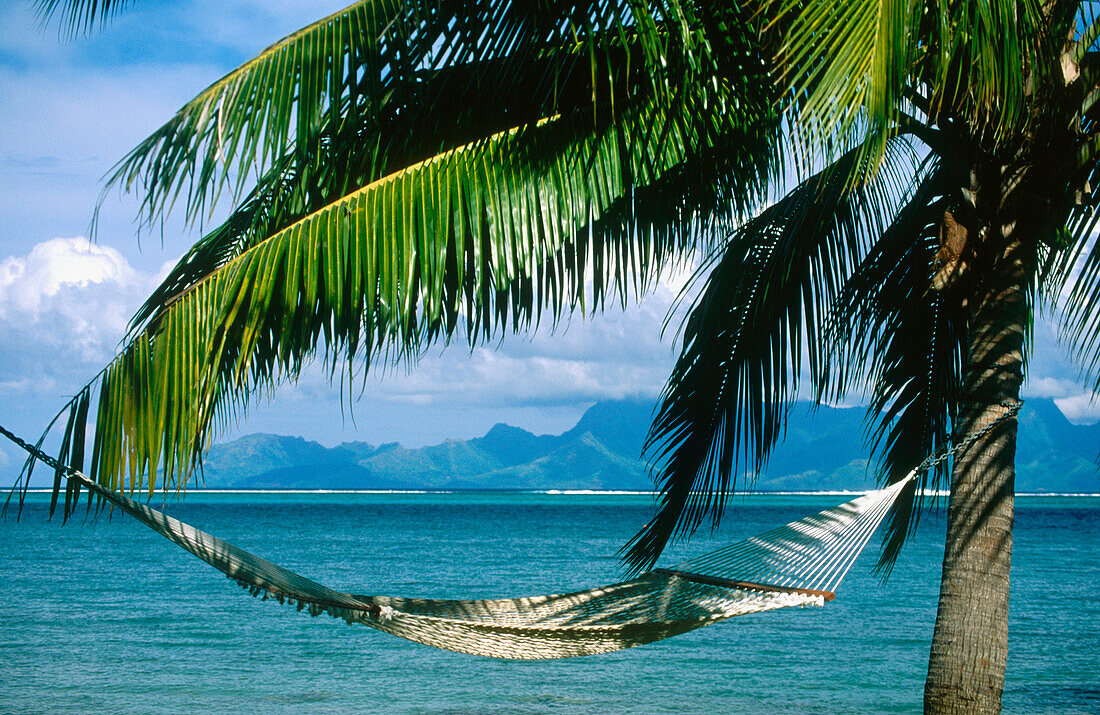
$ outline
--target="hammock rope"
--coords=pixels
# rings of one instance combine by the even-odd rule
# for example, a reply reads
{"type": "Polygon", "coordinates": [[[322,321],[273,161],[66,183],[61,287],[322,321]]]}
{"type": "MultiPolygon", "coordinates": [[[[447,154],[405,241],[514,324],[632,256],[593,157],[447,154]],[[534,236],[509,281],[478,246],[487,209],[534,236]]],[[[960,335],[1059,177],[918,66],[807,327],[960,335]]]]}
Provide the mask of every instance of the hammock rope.
{"type": "MultiPolygon", "coordinates": [[[[324,613],[434,647],[488,657],[518,659],[564,658],[610,652],[668,638],[739,615],[795,606],[820,606],[829,601],[899,494],[924,467],[943,456],[932,457],[900,481],[827,510],[667,568],[656,569],[626,581],[570,593],[522,598],[467,600],[403,598],[360,595],[334,590],[246,551],[99,484],[73,468],[64,465],[0,426],[0,432],[74,483],[97,495],[237,582],[254,596],[289,604],[316,616],[324,613]]],[[[986,434],[1019,409],[1018,404],[979,432],[986,434]]],[[[948,451],[954,453],[977,440],[969,437],[948,451]]]]}

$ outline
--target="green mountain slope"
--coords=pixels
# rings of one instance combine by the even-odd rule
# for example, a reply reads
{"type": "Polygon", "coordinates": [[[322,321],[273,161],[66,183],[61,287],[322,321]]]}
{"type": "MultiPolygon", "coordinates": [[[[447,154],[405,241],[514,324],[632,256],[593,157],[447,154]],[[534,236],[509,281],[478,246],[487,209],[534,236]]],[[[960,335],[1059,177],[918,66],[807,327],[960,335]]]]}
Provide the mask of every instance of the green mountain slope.
{"type": "Polygon", "coordinates": [[[509,488],[534,490],[553,489],[646,490],[652,486],[643,464],[637,460],[625,457],[610,450],[588,431],[569,439],[549,453],[530,461],[483,474],[458,486],[469,488],[499,488],[507,484],[509,488]]]}

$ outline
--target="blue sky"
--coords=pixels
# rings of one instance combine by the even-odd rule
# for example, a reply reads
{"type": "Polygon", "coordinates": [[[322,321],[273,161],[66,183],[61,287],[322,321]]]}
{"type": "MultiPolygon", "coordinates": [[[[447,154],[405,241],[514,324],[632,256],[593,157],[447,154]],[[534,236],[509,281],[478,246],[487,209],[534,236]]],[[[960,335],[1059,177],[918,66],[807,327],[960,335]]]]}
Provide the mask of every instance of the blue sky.
{"type": "MultiPolygon", "coordinates": [[[[88,241],[88,227],[106,170],[205,86],[281,37],[347,3],[337,0],[209,0],[144,2],[89,38],[64,41],[37,23],[30,0],[0,3],[0,423],[27,436],[36,436],[62,404],[111,358],[128,318],[163,273],[200,234],[170,220],[162,234],[137,236],[134,197],[111,195],[105,200],[95,241],[88,241]]],[[[527,338],[519,337],[470,353],[463,348],[433,352],[412,371],[369,377],[353,407],[354,423],[341,408],[340,390],[329,386],[320,369],[310,371],[298,386],[281,388],[271,400],[264,400],[226,437],[257,431],[297,434],[331,445],[345,440],[398,441],[414,446],[481,434],[502,420],[537,432],[558,432],[571,426],[587,406],[598,399],[657,395],[674,361],[672,334],[661,339],[661,325],[684,277],[679,273],[638,305],[527,338]]],[[[1057,349],[1051,326],[1039,324],[1027,395],[1054,398],[1073,422],[1097,422],[1100,412],[1057,349]]],[[[0,480],[9,484],[19,458],[7,444],[0,446],[0,480]]]]}

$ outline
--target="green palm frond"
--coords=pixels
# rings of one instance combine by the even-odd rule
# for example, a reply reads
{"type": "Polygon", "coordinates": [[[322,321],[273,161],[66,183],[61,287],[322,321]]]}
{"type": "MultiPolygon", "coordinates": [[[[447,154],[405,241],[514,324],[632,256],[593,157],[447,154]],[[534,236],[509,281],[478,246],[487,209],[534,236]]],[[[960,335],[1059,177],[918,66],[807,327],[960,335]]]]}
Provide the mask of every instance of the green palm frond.
{"type": "Polygon", "coordinates": [[[1096,45],[1100,38],[1100,19],[1097,15],[1097,3],[1081,3],[1076,17],[1079,27],[1083,28],[1081,32],[1077,33],[1072,46],[1072,60],[1076,63],[1080,64],[1087,54],[1097,49],[1096,45]]]}
{"type": "Polygon", "coordinates": [[[132,328],[140,327],[165,303],[248,248],[336,200],[377,180],[393,167],[399,169],[433,155],[437,145],[459,146],[514,126],[516,122],[537,122],[553,110],[567,109],[573,114],[591,103],[592,90],[587,71],[570,69],[557,69],[556,106],[550,104],[550,96],[528,89],[546,73],[548,62],[560,61],[541,59],[526,66],[515,66],[515,83],[508,94],[496,87],[486,87],[479,77],[480,65],[453,69],[429,83],[439,106],[421,111],[414,124],[402,114],[381,118],[356,110],[338,119],[328,118],[275,162],[225,223],[202,238],[183,257],[133,319],[132,328]],[[452,106],[463,99],[480,107],[476,121],[458,122],[452,106]]]}
{"type": "MultiPolygon", "coordinates": [[[[729,120],[723,130],[736,140],[758,144],[765,133],[774,131],[774,92],[767,81],[767,67],[756,57],[747,23],[725,28],[722,35],[706,42],[713,46],[700,55],[694,47],[703,42],[682,28],[674,31],[655,28],[651,18],[645,30],[611,34],[599,49],[600,73],[595,72],[581,52],[585,47],[575,41],[563,52],[524,52],[417,73],[416,91],[399,107],[378,116],[368,102],[342,108],[340,117],[326,116],[306,137],[301,137],[273,166],[226,224],[202,239],[186,256],[134,319],[137,326],[150,317],[156,306],[221,264],[232,255],[342,196],[405,166],[510,127],[538,122],[548,116],[579,114],[587,108],[599,122],[615,122],[615,113],[637,104],[639,97],[655,96],[671,107],[695,105],[709,121],[729,120]],[[740,85],[733,91],[724,88],[734,61],[740,85]],[[722,104],[732,101],[737,106],[725,110],[722,104]],[[677,73],[673,84],[667,73],[677,73]]],[[[735,13],[724,9],[699,21],[704,28],[720,19],[728,24],[735,13]]],[[[753,176],[735,195],[747,197],[762,180],[753,176]]],[[[720,180],[721,172],[705,171],[698,178],[720,180]]],[[[761,162],[761,170],[769,171],[770,162],[761,162]]],[[[669,9],[668,18],[680,17],[669,9]]]]}
{"type": "Polygon", "coordinates": [[[864,148],[852,150],[840,162],[800,185],[787,196],[736,231],[711,272],[684,326],[682,353],[671,376],[646,443],[646,453],[657,465],[661,504],[658,515],[624,548],[624,559],[635,570],[652,565],[670,539],[691,533],[708,517],[715,526],[741,471],[761,470],[782,433],[796,383],[802,371],[803,349],[808,353],[808,371],[814,376],[825,370],[822,331],[834,300],[882,225],[894,212],[894,203],[914,166],[905,142],[889,142],[885,168],[879,179],[852,191],[853,175],[867,176],[864,148]]]}
{"type": "MultiPolygon", "coordinates": [[[[965,120],[992,145],[1011,145],[1032,122],[1031,95],[1052,92],[1063,82],[1059,58],[1080,3],[1040,3],[1034,0],[991,0],[987,2],[940,2],[929,5],[908,0],[859,0],[843,3],[807,3],[796,0],[769,0],[762,9],[772,31],[781,38],[779,57],[795,111],[799,138],[806,151],[835,156],[838,148],[864,142],[868,136],[896,130],[915,107],[932,125],[950,118],[965,120]]],[[[866,145],[873,161],[881,157],[882,145],[866,145]]]]}
{"type": "MultiPolygon", "coordinates": [[[[965,287],[951,283],[936,271],[943,262],[940,233],[952,186],[948,170],[932,159],[915,191],[845,286],[831,321],[828,344],[839,350],[832,362],[838,366],[837,382],[854,386],[865,384],[873,387],[868,413],[872,450],[881,456],[880,475],[885,484],[899,481],[926,458],[948,445],[960,393],[962,360],[966,337],[966,321],[958,297],[965,287]]],[[[921,513],[924,490],[944,488],[948,465],[942,462],[932,470],[921,474],[892,506],[880,566],[888,572],[921,513]]]]}
{"type": "Polygon", "coordinates": [[[652,102],[621,114],[616,122],[593,126],[591,116],[561,117],[524,130],[516,129],[443,153],[369,184],[263,240],[230,250],[214,268],[181,280],[100,378],[90,475],[116,488],[150,488],[183,483],[214,432],[246,406],[248,396],[296,375],[321,349],[331,363],[414,357],[423,346],[460,332],[473,341],[489,338],[500,330],[529,327],[544,309],[554,316],[610,294],[622,297],[651,282],[669,254],[690,250],[702,223],[727,211],[732,199],[721,187],[753,185],[747,173],[768,164],[772,146],[744,144],[758,124],[746,117],[746,132],[736,136],[722,134],[729,117],[689,106],[678,116],[652,102]],[[712,181],[685,180],[685,174],[716,179],[712,181]]]}
{"type": "MultiPolygon", "coordinates": [[[[217,195],[227,184],[238,191],[254,173],[266,171],[269,158],[282,156],[297,137],[309,135],[317,123],[364,95],[374,101],[367,111],[386,112],[385,85],[398,85],[406,80],[400,65],[389,66],[384,48],[395,54],[408,47],[406,18],[398,2],[364,0],[314,23],[267,48],[256,57],[217,81],[180,109],[172,119],[132,150],[110,173],[106,186],[143,191],[142,214],[150,221],[170,209],[183,193],[186,216],[191,220],[216,201],[217,195]]],[[[423,61],[427,52],[422,46],[414,61],[423,61]]]]}
{"type": "MultiPolygon", "coordinates": [[[[366,2],[304,30],[213,86],[123,162],[118,175],[145,184],[148,216],[164,210],[186,183],[190,212],[227,181],[239,181],[249,155],[254,167],[271,164],[231,218],[196,244],[135,316],[125,350],[69,406],[63,450],[75,455],[76,437],[95,419],[89,473],[115,488],[144,489],[184,485],[214,433],[246,407],[250,396],[298,376],[304,364],[322,354],[334,370],[344,360],[350,373],[382,361],[413,359],[427,345],[461,336],[472,344],[576,310],[596,310],[609,295],[621,300],[648,287],[669,256],[706,246],[705,235],[757,205],[774,175],[778,122],[768,65],[752,46],[752,23],[728,23],[737,13],[726,9],[696,15],[672,1],[652,9],[631,3],[599,2],[578,10],[567,2],[548,15],[509,5],[447,2],[413,23],[416,7],[400,9],[400,42],[390,36],[359,64],[353,89],[312,88],[325,110],[301,109],[303,90],[279,84],[306,80],[309,41],[354,25],[366,2]],[[492,14],[486,26],[476,12],[492,14]]],[[[319,60],[321,77],[338,65],[319,60]]]]}
{"type": "Polygon", "coordinates": [[[912,38],[923,6],[915,2],[884,0],[855,0],[851,2],[809,3],[798,0],[767,0],[763,10],[772,32],[780,34],[779,61],[796,114],[795,133],[808,157],[801,162],[810,165],[818,156],[836,157],[838,147],[855,144],[863,146],[874,166],[883,158],[886,137],[895,131],[904,105],[902,99],[918,49],[912,38]],[[878,137],[878,141],[866,142],[867,137],[878,137]]]}
{"type": "MultiPolygon", "coordinates": [[[[580,4],[556,2],[517,4],[449,0],[442,3],[400,3],[389,0],[364,0],[313,24],[275,44],[206,89],[131,152],[112,170],[106,186],[142,191],[142,215],[147,222],[159,218],[181,200],[187,219],[200,218],[227,189],[236,199],[247,184],[295,146],[301,149],[320,124],[356,114],[379,122],[379,132],[363,135],[363,154],[380,157],[373,180],[417,160],[432,156],[470,140],[432,129],[469,126],[481,120],[485,108],[508,100],[518,86],[552,106],[577,66],[591,76],[587,102],[612,106],[628,75],[647,74],[650,92],[679,93],[687,76],[713,71],[714,60],[697,14],[671,0],[652,8],[624,0],[593,0],[580,4]],[[391,144],[395,135],[401,143],[420,138],[421,155],[401,158],[391,144]],[[451,113],[448,122],[438,122],[442,107],[451,113]],[[385,131],[385,124],[395,122],[401,131],[385,131]],[[527,71],[533,64],[541,68],[541,76],[527,71]]],[[[549,105],[540,119],[560,112],[549,105]]]]}

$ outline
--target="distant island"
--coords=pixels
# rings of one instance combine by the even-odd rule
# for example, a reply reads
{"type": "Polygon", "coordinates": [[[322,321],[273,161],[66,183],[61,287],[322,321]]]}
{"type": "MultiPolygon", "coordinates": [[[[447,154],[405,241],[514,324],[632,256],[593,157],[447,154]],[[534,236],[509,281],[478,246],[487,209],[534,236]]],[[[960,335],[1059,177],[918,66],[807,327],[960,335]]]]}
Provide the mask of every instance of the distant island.
{"type": "MultiPolygon", "coordinates": [[[[385,489],[650,490],[654,487],[639,455],[651,417],[652,403],[630,400],[599,402],[586,411],[575,427],[559,435],[540,435],[499,423],[481,437],[468,440],[447,440],[440,444],[416,449],[390,443],[377,446],[350,441],[331,448],[297,437],[254,433],[211,448],[205,463],[203,487],[218,489],[385,489]]],[[[778,447],[766,471],[755,479],[741,479],[737,487],[765,491],[863,490],[875,487],[873,468],[869,467],[864,442],[863,408],[817,408],[799,405],[792,411],[785,442],[778,447]]],[[[1096,462],[1100,448],[1100,425],[1077,426],[1069,422],[1051,400],[1030,399],[1022,410],[1017,460],[1017,492],[1100,493],[1100,475],[1096,462]]]]}

